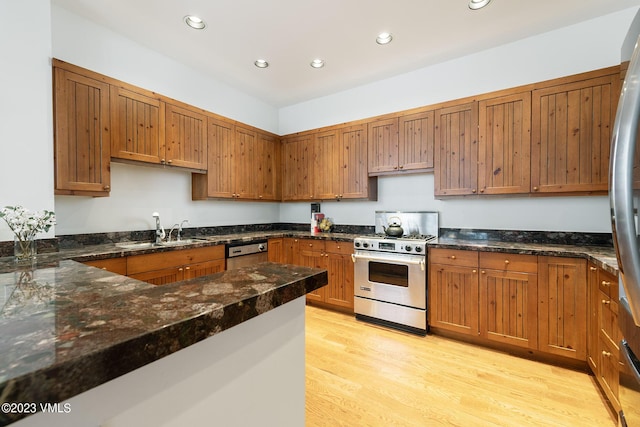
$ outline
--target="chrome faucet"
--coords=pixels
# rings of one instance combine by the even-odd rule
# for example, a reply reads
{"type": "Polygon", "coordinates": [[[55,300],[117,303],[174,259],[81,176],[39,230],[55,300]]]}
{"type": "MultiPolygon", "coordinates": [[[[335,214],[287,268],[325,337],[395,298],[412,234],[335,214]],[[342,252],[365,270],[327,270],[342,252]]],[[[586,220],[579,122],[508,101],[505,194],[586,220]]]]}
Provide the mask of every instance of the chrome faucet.
{"type": "MultiPolygon", "coordinates": [[[[171,236],[173,232],[173,230],[177,228],[180,225],[176,223],[176,224],[173,225],[168,234],[167,238],[167,242],[171,242],[171,236]]],[[[178,241],[180,240],[179,235],[179,231],[178,234],[178,241]]]]}
{"type": "Polygon", "coordinates": [[[183,224],[188,223],[189,223],[189,221],[185,219],[179,225],[179,226],[177,234],[177,241],[181,241],[181,235],[183,227],[183,224]]]}
{"type": "Polygon", "coordinates": [[[162,243],[162,241],[165,237],[165,231],[161,226],[160,221],[160,217],[158,212],[155,212],[151,215],[155,218],[156,222],[156,234],[155,243],[158,244],[162,243]]]}

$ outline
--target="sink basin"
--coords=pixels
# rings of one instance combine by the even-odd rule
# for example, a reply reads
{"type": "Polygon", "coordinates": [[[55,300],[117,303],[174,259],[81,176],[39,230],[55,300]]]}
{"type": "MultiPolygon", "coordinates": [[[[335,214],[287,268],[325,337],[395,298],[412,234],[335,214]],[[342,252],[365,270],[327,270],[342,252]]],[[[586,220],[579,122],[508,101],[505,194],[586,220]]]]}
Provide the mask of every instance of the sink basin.
{"type": "Polygon", "coordinates": [[[126,242],[116,243],[115,246],[119,248],[128,249],[143,249],[155,247],[167,247],[180,246],[192,244],[202,242],[206,242],[206,240],[196,239],[183,239],[179,241],[161,242],[162,243],[149,242],[126,242]]]}
{"type": "Polygon", "coordinates": [[[120,243],[116,243],[115,246],[120,248],[127,249],[140,249],[149,248],[153,247],[156,244],[152,242],[124,242],[120,243]]]}

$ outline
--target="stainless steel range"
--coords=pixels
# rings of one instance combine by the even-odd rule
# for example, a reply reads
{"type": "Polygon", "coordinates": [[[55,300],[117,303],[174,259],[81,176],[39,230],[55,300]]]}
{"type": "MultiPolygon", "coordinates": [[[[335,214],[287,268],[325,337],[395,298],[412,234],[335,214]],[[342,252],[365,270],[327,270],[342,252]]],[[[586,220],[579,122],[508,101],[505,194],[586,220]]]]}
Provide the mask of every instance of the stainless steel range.
{"type": "Polygon", "coordinates": [[[438,212],[400,212],[376,211],[376,236],[364,236],[354,239],[354,309],[357,319],[384,325],[423,335],[427,334],[427,243],[438,237],[438,212]]]}

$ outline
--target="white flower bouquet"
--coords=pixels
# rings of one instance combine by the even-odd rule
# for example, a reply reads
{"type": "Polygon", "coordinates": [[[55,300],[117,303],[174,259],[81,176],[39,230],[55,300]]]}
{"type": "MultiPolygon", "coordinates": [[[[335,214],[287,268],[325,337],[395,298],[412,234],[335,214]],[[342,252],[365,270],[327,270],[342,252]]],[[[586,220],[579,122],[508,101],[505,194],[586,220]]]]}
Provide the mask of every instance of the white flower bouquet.
{"type": "Polygon", "coordinates": [[[0,216],[7,224],[15,236],[16,252],[17,259],[24,258],[31,258],[35,256],[35,247],[34,243],[36,234],[42,232],[47,232],[55,222],[55,215],[53,211],[44,210],[41,212],[33,212],[28,210],[21,206],[5,206],[0,212],[0,216]]]}

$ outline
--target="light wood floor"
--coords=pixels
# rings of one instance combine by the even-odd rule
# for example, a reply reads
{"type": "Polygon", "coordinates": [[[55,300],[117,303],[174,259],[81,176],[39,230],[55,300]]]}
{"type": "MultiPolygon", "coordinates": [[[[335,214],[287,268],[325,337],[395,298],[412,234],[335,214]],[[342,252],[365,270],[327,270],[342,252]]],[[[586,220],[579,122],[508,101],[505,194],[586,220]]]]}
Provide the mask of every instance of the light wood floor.
{"type": "Polygon", "coordinates": [[[596,389],[594,378],[584,373],[527,360],[480,347],[433,335],[420,337],[356,321],[355,317],[307,305],[306,312],[306,426],[462,426],[466,427],[487,426],[599,426],[612,427],[616,424],[596,389]]]}

